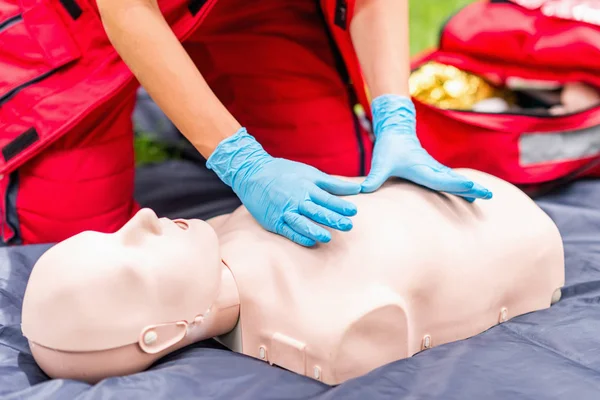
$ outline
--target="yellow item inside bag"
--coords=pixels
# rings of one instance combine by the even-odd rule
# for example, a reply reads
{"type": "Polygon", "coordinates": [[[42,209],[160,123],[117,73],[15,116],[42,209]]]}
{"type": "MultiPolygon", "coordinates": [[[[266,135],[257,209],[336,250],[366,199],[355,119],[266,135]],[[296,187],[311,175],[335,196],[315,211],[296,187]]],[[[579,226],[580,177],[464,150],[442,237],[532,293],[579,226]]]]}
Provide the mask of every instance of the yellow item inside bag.
{"type": "Polygon", "coordinates": [[[409,81],[410,95],[424,103],[444,109],[469,110],[476,104],[483,100],[493,98],[501,98],[510,104],[514,101],[509,91],[495,87],[479,76],[463,71],[453,66],[441,64],[436,62],[429,62],[412,72],[409,81]]]}

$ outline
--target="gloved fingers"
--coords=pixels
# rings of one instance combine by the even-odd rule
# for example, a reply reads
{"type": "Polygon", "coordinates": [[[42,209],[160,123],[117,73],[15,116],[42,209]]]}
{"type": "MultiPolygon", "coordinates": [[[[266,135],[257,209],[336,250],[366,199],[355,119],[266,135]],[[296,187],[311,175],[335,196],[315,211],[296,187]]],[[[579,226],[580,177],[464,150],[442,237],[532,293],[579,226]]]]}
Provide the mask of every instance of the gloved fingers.
{"type": "Polygon", "coordinates": [[[312,247],[317,243],[312,239],[311,239],[299,234],[286,224],[282,224],[277,231],[277,233],[286,238],[302,246],[307,247],[312,247]]]}
{"type": "MultiPolygon", "coordinates": [[[[487,189],[481,185],[473,181],[473,187],[467,191],[461,192],[461,195],[467,197],[471,195],[475,198],[490,199],[492,198],[492,192],[487,189]]],[[[466,177],[450,169],[448,172],[451,175],[460,179],[469,180],[466,177]]]]}
{"type": "Polygon", "coordinates": [[[383,168],[379,168],[374,166],[369,174],[366,178],[361,185],[361,189],[363,193],[370,193],[375,191],[379,189],[386,181],[390,176],[389,172],[383,168]]]}
{"type": "Polygon", "coordinates": [[[348,201],[333,195],[325,191],[320,189],[315,189],[317,190],[312,190],[309,194],[312,201],[316,204],[343,216],[348,217],[356,215],[357,211],[356,205],[348,201]]]}
{"type": "Polygon", "coordinates": [[[330,232],[316,224],[304,216],[291,212],[286,212],[283,216],[284,222],[297,233],[310,239],[316,241],[326,243],[331,240],[331,236],[330,232]]]}
{"type": "Polygon", "coordinates": [[[300,214],[305,216],[320,224],[327,226],[333,229],[344,231],[349,231],[352,227],[352,223],[350,219],[340,215],[326,208],[307,200],[301,203],[299,207],[300,214]]]}
{"type": "Polygon", "coordinates": [[[447,191],[447,193],[461,197],[470,202],[474,202],[476,198],[480,198],[484,200],[487,200],[492,198],[492,192],[488,191],[486,190],[488,189],[482,189],[487,192],[487,195],[479,196],[476,194],[481,193],[481,189],[473,189],[467,192],[453,192],[447,191]]]}
{"type": "Polygon", "coordinates": [[[354,195],[360,193],[361,189],[361,185],[358,183],[346,181],[332,176],[319,171],[319,175],[315,183],[319,188],[328,192],[334,195],[354,195]]]}
{"type": "MultiPolygon", "coordinates": [[[[487,200],[492,198],[493,196],[492,192],[481,186],[475,183],[474,187],[470,190],[465,192],[459,192],[451,193],[459,196],[464,197],[477,198],[487,200]]],[[[450,193],[452,192],[447,192],[450,193]]]]}
{"type": "Polygon", "coordinates": [[[449,169],[435,170],[427,165],[416,165],[411,168],[411,173],[406,176],[402,176],[416,183],[434,190],[457,194],[458,195],[476,198],[484,198],[489,195],[489,191],[480,186],[475,188],[475,183],[467,178],[457,174],[451,174],[449,169]]]}

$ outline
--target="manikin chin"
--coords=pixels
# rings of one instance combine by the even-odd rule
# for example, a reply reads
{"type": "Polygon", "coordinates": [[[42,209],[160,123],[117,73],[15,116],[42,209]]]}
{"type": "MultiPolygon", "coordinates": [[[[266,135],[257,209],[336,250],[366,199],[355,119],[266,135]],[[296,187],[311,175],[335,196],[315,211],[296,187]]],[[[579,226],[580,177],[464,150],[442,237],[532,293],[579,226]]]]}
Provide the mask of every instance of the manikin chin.
{"type": "Polygon", "coordinates": [[[95,382],[107,377],[139,373],[167,354],[195,342],[215,337],[232,350],[333,386],[429,348],[473,336],[516,316],[543,309],[558,301],[564,280],[564,259],[561,235],[551,219],[528,197],[512,185],[480,172],[462,169],[462,173],[492,190],[495,198],[471,204],[455,196],[437,193],[403,181],[389,181],[377,192],[349,197],[359,207],[351,232],[332,231],[332,242],[307,249],[262,229],[242,206],[233,213],[210,221],[158,219],[150,209],[143,209],[117,233],[84,232],[52,247],[37,261],[28,283],[23,304],[22,329],[38,365],[52,378],[70,378],[95,382]]]}

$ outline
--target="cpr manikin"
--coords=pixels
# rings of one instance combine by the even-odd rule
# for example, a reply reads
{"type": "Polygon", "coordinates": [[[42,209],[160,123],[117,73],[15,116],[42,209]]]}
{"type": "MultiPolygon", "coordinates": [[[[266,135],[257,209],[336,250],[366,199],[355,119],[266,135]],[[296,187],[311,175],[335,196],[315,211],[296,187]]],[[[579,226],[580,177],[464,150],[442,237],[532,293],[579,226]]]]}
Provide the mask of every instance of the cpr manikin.
{"type": "Polygon", "coordinates": [[[428,348],[470,337],[512,317],[548,307],[560,298],[560,288],[564,282],[564,261],[561,237],[554,223],[531,199],[510,184],[478,171],[462,170],[464,174],[493,191],[494,199],[469,203],[455,196],[436,193],[409,183],[391,180],[376,192],[352,197],[359,210],[350,233],[332,231],[332,242],[308,249],[262,229],[244,208],[211,221],[158,219],[152,211],[143,209],[115,235],[86,231],[54,246],[41,257],[32,272],[23,303],[22,330],[40,367],[51,377],[82,379],[93,383],[107,376],[124,375],[144,370],[161,357],[188,344],[213,337],[238,352],[330,384],[337,384],[428,348]]]}

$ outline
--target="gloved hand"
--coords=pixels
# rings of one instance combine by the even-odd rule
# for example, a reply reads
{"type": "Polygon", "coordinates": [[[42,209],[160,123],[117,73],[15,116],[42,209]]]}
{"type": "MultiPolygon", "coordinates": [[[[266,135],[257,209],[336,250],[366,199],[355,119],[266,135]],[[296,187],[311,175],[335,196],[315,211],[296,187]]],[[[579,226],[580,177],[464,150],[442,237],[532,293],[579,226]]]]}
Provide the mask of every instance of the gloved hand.
{"type": "Polygon", "coordinates": [[[222,181],[231,187],[254,218],[267,230],[283,236],[301,245],[309,247],[319,242],[329,242],[331,238],[330,232],[315,223],[346,232],[352,228],[352,223],[349,218],[357,213],[356,205],[333,195],[350,195],[360,193],[361,187],[358,183],[346,182],[330,176],[308,165],[270,156],[254,138],[242,127],[237,133],[221,142],[207,161],[207,167],[215,171],[222,181]]]}
{"type": "Polygon", "coordinates": [[[471,202],[477,198],[488,199],[492,198],[492,193],[484,187],[457,173],[433,159],[421,145],[416,135],[416,114],[414,104],[410,98],[397,95],[382,95],[373,100],[372,105],[375,140],[371,171],[362,185],[362,192],[372,192],[376,190],[390,177],[397,177],[405,179],[437,191],[441,191],[460,196],[471,202]]]}

